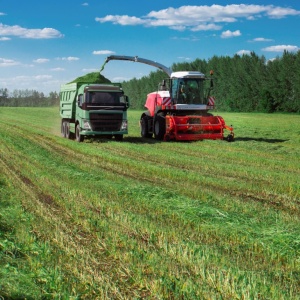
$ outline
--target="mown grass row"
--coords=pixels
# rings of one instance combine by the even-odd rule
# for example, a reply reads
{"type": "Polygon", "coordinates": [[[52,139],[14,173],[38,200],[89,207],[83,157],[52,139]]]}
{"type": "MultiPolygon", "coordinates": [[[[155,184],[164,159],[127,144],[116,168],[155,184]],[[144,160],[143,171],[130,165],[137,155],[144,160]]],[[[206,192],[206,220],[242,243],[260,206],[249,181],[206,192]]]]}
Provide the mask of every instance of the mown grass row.
{"type": "Polygon", "coordinates": [[[138,120],[139,112],[129,112],[130,135],[121,142],[96,140],[80,144],[59,137],[59,120],[56,109],[7,109],[0,111],[1,215],[0,253],[1,257],[0,280],[0,296],[8,298],[23,298],[124,299],[142,298],[161,299],[298,299],[300,277],[299,268],[299,161],[299,116],[274,115],[254,114],[222,114],[227,122],[235,125],[237,142],[209,141],[190,143],[163,143],[139,138],[138,120]]]}

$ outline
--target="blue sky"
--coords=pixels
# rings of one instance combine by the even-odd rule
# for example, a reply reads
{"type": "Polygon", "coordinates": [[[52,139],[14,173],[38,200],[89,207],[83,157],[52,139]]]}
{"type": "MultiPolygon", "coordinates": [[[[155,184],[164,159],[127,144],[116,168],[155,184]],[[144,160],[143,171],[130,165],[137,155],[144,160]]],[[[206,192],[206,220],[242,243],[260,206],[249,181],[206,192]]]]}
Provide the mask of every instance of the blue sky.
{"type": "MultiPolygon", "coordinates": [[[[240,54],[246,54],[252,51],[269,59],[281,56],[284,50],[292,52],[300,50],[300,35],[298,30],[300,23],[300,0],[231,1],[219,0],[210,1],[180,0],[143,0],[139,1],[101,0],[44,1],[30,0],[25,1],[15,0],[0,0],[0,88],[6,88],[11,92],[16,89],[33,89],[47,94],[51,91],[58,91],[61,85],[87,73],[99,70],[108,55],[122,55],[137,56],[159,62],[169,67],[174,63],[192,61],[198,58],[207,60],[215,55],[220,56],[240,54]]],[[[143,64],[120,61],[111,61],[106,66],[102,74],[109,79],[116,82],[144,76],[157,69],[143,64]]]]}

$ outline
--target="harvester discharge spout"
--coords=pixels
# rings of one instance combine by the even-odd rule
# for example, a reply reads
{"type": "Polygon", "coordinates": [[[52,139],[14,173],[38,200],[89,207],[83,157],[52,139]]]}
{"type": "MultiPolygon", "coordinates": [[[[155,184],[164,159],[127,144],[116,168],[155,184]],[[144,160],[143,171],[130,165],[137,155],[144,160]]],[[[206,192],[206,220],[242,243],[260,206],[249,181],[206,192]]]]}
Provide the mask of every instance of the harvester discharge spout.
{"type": "Polygon", "coordinates": [[[138,57],[139,56],[126,56],[110,55],[112,56],[108,56],[105,61],[100,70],[100,74],[104,67],[110,60],[120,60],[136,62],[147,64],[154,67],[158,68],[163,71],[170,77],[172,72],[173,71],[169,68],[157,62],[150,60],[138,57]]]}

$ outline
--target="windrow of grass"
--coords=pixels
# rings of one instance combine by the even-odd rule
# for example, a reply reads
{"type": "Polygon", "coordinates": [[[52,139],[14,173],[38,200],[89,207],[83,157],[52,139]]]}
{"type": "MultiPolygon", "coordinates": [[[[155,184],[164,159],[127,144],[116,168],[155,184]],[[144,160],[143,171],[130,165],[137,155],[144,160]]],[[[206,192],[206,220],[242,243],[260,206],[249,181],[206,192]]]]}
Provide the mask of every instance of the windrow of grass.
{"type": "Polygon", "coordinates": [[[226,122],[235,126],[236,140],[233,144],[222,141],[176,142],[157,142],[139,137],[138,121],[140,112],[129,111],[129,134],[122,143],[111,140],[94,140],[78,143],[59,137],[60,122],[56,109],[5,108],[0,110],[0,208],[0,296],[9,299],[135,299],[298,299],[300,279],[299,176],[300,115],[222,114],[226,122]]]}

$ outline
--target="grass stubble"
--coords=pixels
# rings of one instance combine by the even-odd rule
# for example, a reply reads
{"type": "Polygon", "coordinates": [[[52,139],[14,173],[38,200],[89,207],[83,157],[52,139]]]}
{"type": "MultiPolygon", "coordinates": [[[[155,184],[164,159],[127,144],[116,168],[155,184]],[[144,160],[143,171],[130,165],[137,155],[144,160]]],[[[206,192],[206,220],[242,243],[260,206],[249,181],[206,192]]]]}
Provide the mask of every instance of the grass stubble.
{"type": "Polygon", "coordinates": [[[139,138],[138,120],[140,112],[129,111],[130,134],[121,143],[108,140],[87,141],[81,144],[60,138],[57,109],[3,108],[0,113],[0,169],[0,296],[6,299],[233,299],[298,299],[300,282],[299,263],[299,145],[300,140],[299,115],[222,114],[226,121],[235,126],[236,140],[233,144],[222,141],[202,141],[190,143],[160,142],[139,138]]]}

